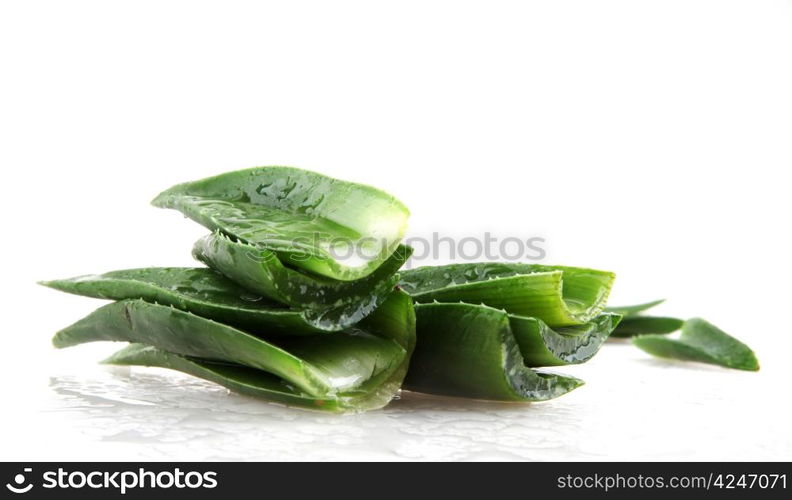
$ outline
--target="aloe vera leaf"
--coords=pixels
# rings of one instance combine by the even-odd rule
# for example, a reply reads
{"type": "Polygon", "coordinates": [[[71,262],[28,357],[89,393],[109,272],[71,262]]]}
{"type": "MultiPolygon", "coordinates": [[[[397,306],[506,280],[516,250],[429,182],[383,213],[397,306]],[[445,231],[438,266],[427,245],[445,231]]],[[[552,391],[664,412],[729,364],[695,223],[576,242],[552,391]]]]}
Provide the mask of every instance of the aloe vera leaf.
{"type": "Polygon", "coordinates": [[[606,308],[606,311],[622,315],[625,319],[631,317],[635,316],[665,302],[665,299],[660,299],[649,302],[640,304],[624,306],[610,306],[606,308]]]}
{"type": "Polygon", "coordinates": [[[267,341],[229,326],[209,320],[175,308],[150,303],[140,300],[126,300],[104,306],[71,326],[57,333],[52,344],[60,348],[93,341],[124,341],[151,345],[176,354],[229,362],[266,371],[276,375],[311,396],[327,397],[342,392],[356,390],[368,379],[399,368],[407,353],[407,349],[391,339],[379,337],[360,329],[351,329],[331,335],[300,337],[297,344],[294,337],[280,337],[285,345],[273,340],[267,341]],[[299,351],[299,355],[294,354],[290,349],[299,351]]]}
{"type": "Polygon", "coordinates": [[[177,185],[161,193],[151,202],[158,207],[175,209],[213,231],[218,230],[240,241],[274,252],[285,263],[323,276],[345,281],[357,280],[373,272],[395,251],[406,230],[409,211],[401,202],[391,195],[372,187],[335,179],[316,173],[295,168],[272,166],[235,171],[196,181],[177,185]]]}
{"type": "Polygon", "coordinates": [[[667,334],[679,330],[685,321],[679,318],[663,316],[648,316],[642,315],[645,311],[665,302],[665,298],[653,301],[636,305],[607,307],[606,311],[622,315],[623,319],[610,336],[614,338],[626,338],[638,335],[653,334],[667,334]]]}
{"type": "Polygon", "coordinates": [[[177,370],[218,384],[239,393],[293,406],[311,408],[332,412],[340,412],[345,409],[339,398],[321,398],[311,397],[298,391],[279,377],[263,371],[232,364],[218,363],[174,354],[155,347],[141,344],[130,344],[103,361],[104,364],[150,366],[177,370]]]}
{"type": "MultiPolygon", "coordinates": [[[[344,393],[339,396],[345,406],[358,411],[380,408],[386,405],[400,390],[410,362],[416,343],[416,318],[412,300],[407,294],[400,290],[394,290],[375,312],[360,322],[359,327],[381,338],[390,340],[400,346],[404,352],[400,362],[392,364],[392,370],[384,370],[378,374],[373,374],[355,390],[344,393]]],[[[342,357],[338,362],[347,363],[346,359],[342,357]]]]}
{"type": "Polygon", "coordinates": [[[509,315],[511,329],[527,367],[538,367],[559,366],[586,362],[596,354],[619,322],[622,316],[606,313],[595,318],[586,324],[572,326],[551,328],[542,321],[536,318],[509,315]]]}
{"type": "MultiPolygon", "coordinates": [[[[396,362],[391,370],[384,370],[370,377],[354,389],[331,396],[318,397],[305,394],[283,379],[263,371],[234,364],[213,362],[208,360],[177,355],[155,347],[133,344],[116,353],[104,362],[111,364],[154,366],[176,370],[217,383],[236,392],[289,405],[331,412],[362,411],[379,408],[387,404],[400,389],[415,343],[415,315],[411,299],[404,292],[394,291],[376,312],[361,322],[361,327],[377,336],[394,342],[404,348],[405,354],[401,360],[396,362]]],[[[330,363],[340,363],[351,362],[345,356],[330,363]]]]}
{"type": "Polygon", "coordinates": [[[418,342],[403,386],[410,390],[434,394],[504,401],[542,401],[560,396],[580,386],[583,382],[576,378],[536,371],[527,367],[511,327],[509,316],[504,312],[487,306],[457,303],[416,304],[418,342]]]}
{"type": "Polygon", "coordinates": [[[611,334],[612,337],[624,338],[638,335],[653,334],[668,334],[679,330],[684,325],[684,320],[674,317],[642,316],[626,316],[611,334]]]}
{"type": "Polygon", "coordinates": [[[701,318],[694,318],[684,322],[680,336],[676,339],[661,335],[644,335],[635,337],[631,340],[639,348],[651,354],[659,357],[702,362],[737,369],[751,371],[757,371],[759,367],[758,361],[754,353],[748,346],[701,318]]]}
{"type": "Polygon", "coordinates": [[[401,272],[400,286],[418,303],[439,302],[461,302],[486,305],[519,315],[539,318],[551,326],[566,326],[587,323],[603,311],[615,277],[614,273],[582,268],[511,263],[478,263],[474,264],[455,264],[443,266],[428,266],[401,272]]]}
{"type": "Polygon", "coordinates": [[[382,265],[369,275],[356,281],[341,281],[310,274],[285,266],[273,252],[233,240],[220,233],[213,233],[197,241],[193,249],[193,255],[199,260],[245,288],[277,301],[304,310],[305,318],[319,328],[332,328],[337,325],[346,327],[356,323],[376,309],[398,282],[399,277],[395,274],[413,252],[410,247],[400,245],[382,265]]]}
{"type": "Polygon", "coordinates": [[[48,281],[41,284],[64,292],[97,298],[114,300],[139,299],[171,306],[254,333],[268,333],[294,335],[323,333],[327,331],[338,331],[350,325],[317,320],[314,316],[303,311],[293,310],[252,293],[216,272],[206,268],[146,268],[115,271],[99,275],[88,275],[67,279],[48,281]]]}

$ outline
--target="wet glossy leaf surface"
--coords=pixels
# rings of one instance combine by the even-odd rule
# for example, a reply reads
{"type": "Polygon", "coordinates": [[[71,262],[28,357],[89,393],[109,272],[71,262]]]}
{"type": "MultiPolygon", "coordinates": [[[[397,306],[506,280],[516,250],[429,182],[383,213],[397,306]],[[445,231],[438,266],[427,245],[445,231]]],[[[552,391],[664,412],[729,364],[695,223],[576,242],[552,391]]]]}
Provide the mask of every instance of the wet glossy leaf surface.
{"type": "Polygon", "coordinates": [[[228,326],[170,307],[148,303],[141,300],[127,300],[107,305],[57,334],[53,340],[56,347],[65,347],[91,341],[125,341],[144,345],[127,348],[109,361],[118,364],[140,364],[172,368],[206,378],[232,389],[292,404],[330,410],[360,410],[380,407],[388,402],[399,389],[414,343],[414,315],[410,298],[401,292],[394,292],[376,313],[364,321],[359,327],[330,335],[299,337],[270,337],[266,340],[228,326]],[[284,384],[291,388],[287,391],[281,390],[284,384]],[[328,404],[326,400],[333,400],[337,404],[328,404]]]}
{"type": "Polygon", "coordinates": [[[557,366],[582,363],[587,361],[597,354],[605,341],[619,322],[621,316],[607,313],[599,316],[587,323],[580,325],[552,328],[537,318],[524,317],[513,315],[508,315],[512,332],[518,344],[526,366],[537,367],[557,366]]]}
{"type": "Polygon", "coordinates": [[[214,233],[199,240],[193,248],[193,255],[198,259],[248,290],[284,304],[300,309],[309,322],[321,329],[338,329],[353,325],[371,313],[388,296],[400,278],[395,274],[412,253],[412,248],[402,245],[381,265],[366,277],[353,281],[340,281],[304,272],[284,265],[273,252],[233,240],[219,233],[214,233]]]}
{"type": "Polygon", "coordinates": [[[352,280],[362,278],[375,270],[395,251],[405,232],[409,213],[406,207],[394,197],[375,188],[331,178],[317,173],[289,167],[258,167],[228,173],[175,186],[158,195],[153,202],[155,206],[175,209],[212,230],[218,230],[240,241],[274,252],[284,263],[338,280],[352,280]]]}
{"type": "Polygon", "coordinates": [[[264,371],[233,364],[220,363],[177,355],[149,345],[139,344],[130,344],[104,361],[105,364],[118,365],[136,365],[172,369],[219,384],[235,392],[292,406],[321,409],[327,411],[336,412],[345,410],[336,398],[321,398],[311,397],[297,390],[282,379],[264,371]]]}
{"type": "Polygon", "coordinates": [[[589,325],[552,330],[538,319],[515,316],[487,306],[458,303],[416,304],[418,342],[405,383],[405,388],[426,393],[505,401],[542,401],[560,396],[583,384],[579,379],[533,370],[529,366],[549,366],[584,362],[596,353],[618,320],[618,316],[604,315],[589,325]]]}
{"type": "Polygon", "coordinates": [[[99,275],[88,275],[68,279],[43,282],[45,286],[69,293],[110,300],[140,299],[170,306],[256,333],[296,335],[303,334],[313,334],[341,330],[346,326],[331,325],[314,321],[303,312],[289,308],[241,287],[218,273],[207,268],[146,268],[115,271],[99,275]]]}
{"type": "Polygon", "coordinates": [[[483,304],[515,314],[538,318],[552,326],[565,326],[586,323],[600,314],[604,308],[615,277],[613,273],[582,268],[508,263],[474,263],[442,266],[429,266],[401,272],[400,286],[419,303],[438,302],[463,302],[473,304],[483,304]]]}

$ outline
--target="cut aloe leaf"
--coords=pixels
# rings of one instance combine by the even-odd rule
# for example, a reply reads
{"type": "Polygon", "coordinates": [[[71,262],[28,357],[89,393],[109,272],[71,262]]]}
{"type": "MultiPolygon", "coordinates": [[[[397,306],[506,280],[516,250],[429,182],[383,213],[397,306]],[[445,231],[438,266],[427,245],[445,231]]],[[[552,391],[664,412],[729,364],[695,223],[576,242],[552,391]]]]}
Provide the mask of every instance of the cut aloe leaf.
{"type": "Polygon", "coordinates": [[[314,400],[334,399],[344,406],[378,407],[387,403],[399,389],[414,342],[414,315],[409,297],[396,290],[383,304],[379,311],[356,327],[331,335],[292,337],[270,337],[266,340],[234,328],[171,307],[153,304],[140,300],[127,300],[107,305],[57,334],[53,340],[55,347],[66,347],[90,341],[124,341],[153,346],[163,351],[208,362],[224,362],[266,372],[279,378],[301,396],[314,400]]]}
{"type": "Polygon", "coordinates": [[[348,326],[356,323],[374,311],[400,280],[396,272],[406,262],[413,250],[401,244],[382,265],[369,275],[356,281],[341,281],[311,274],[285,266],[272,251],[236,241],[220,233],[213,233],[197,241],[193,249],[193,254],[196,258],[245,288],[287,305],[301,309],[308,321],[320,328],[331,328],[335,325],[348,326]]]}
{"type": "Polygon", "coordinates": [[[359,279],[373,272],[395,251],[406,230],[409,211],[399,200],[384,192],[369,186],[334,179],[317,173],[289,167],[259,167],[227,173],[175,186],[158,195],[152,202],[155,206],[175,209],[212,230],[221,231],[237,240],[275,253],[284,263],[330,278],[347,281],[359,279]]]}
{"type": "Polygon", "coordinates": [[[649,316],[643,315],[644,312],[656,306],[665,302],[665,299],[661,299],[641,304],[626,306],[607,307],[606,311],[622,315],[623,319],[615,330],[612,332],[611,337],[616,338],[626,338],[638,335],[653,334],[668,334],[679,330],[685,322],[680,318],[661,316],[649,316]]]}
{"type": "Polygon", "coordinates": [[[140,300],[126,300],[104,306],[72,325],[58,332],[52,341],[55,347],[62,348],[93,341],[122,341],[152,345],[174,353],[231,362],[267,371],[282,377],[309,394],[318,395],[330,390],[331,384],[329,377],[288,352],[269,342],[231,327],[167,306],[153,304],[140,300]]]}
{"type": "Polygon", "coordinates": [[[400,286],[418,303],[439,302],[463,302],[473,304],[483,304],[515,314],[539,318],[550,326],[566,326],[589,322],[603,311],[615,277],[613,273],[583,268],[508,263],[478,263],[440,266],[429,266],[401,272],[400,286]]]}
{"type": "Polygon", "coordinates": [[[618,316],[607,315],[589,328],[581,328],[573,332],[551,332],[540,320],[517,317],[487,306],[458,303],[416,304],[418,341],[405,382],[405,388],[425,393],[503,401],[542,401],[560,396],[582,385],[582,381],[572,377],[532,370],[529,364],[564,364],[581,362],[591,357],[602,343],[618,316]]]}
{"type": "Polygon", "coordinates": [[[167,305],[255,333],[296,335],[311,334],[342,330],[350,325],[318,320],[310,314],[292,309],[264,298],[243,288],[216,272],[206,268],[146,268],[115,271],[99,275],[88,275],[68,279],[48,281],[41,284],[64,292],[97,298],[114,300],[137,299],[167,305]]]}
{"type": "Polygon", "coordinates": [[[633,337],[637,335],[654,334],[668,334],[679,330],[685,324],[683,319],[672,317],[648,316],[629,316],[624,318],[610,336],[620,338],[633,337]]]}
{"type": "Polygon", "coordinates": [[[172,369],[219,384],[235,392],[292,406],[310,408],[333,412],[343,412],[345,407],[338,398],[316,398],[300,392],[290,385],[283,379],[263,371],[225,363],[220,363],[177,355],[152,346],[140,344],[130,344],[103,361],[104,364],[145,366],[172,369]]]}
{"type": "Polygon", "coordinates": [[[645,335],[634,337],[632,341],[636,346],[649,353],[659,357],[707,363],[742,370],[755,371],[759,369],[758,361],[752,350],[746,345],[705,320],[697,318],[684,321],[680,337],[676,339],[661,335],[645,335]]]}
{"type": "Polygon", "coordinates": [[[620,320],[620,315],[606,313],[601,315],[589,322],[581,325],[551,328],[537,318],[508,315],[512,332],[518,344],[526,366],[533,367],[559,366],[586,362],[596,354],[620,320]]]}

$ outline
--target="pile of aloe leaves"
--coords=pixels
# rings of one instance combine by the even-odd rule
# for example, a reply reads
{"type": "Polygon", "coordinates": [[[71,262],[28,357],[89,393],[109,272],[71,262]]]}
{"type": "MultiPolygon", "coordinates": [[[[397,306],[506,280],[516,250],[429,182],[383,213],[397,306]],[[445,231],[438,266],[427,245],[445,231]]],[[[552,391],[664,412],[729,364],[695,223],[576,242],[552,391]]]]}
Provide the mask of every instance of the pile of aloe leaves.
{"type": "Polygon", "coordinates": [[[129,343],[104,363],[168,368],[206,379],[239,393],[292,406],[332,412],[357,412],[383,407],[404,389],[432,394],[500,401],[546,401],[583,385],[581,380],[544,369],[586,362],[596,354],[610,336],[634,336],[635,345],[657,356],[713,363],[740,369],[759,369],[749,348],[703,320],[645,317],[642,312],[655,304],[606,309],[615,274],[587,268],[514,263],[470,263],[402,270],[413,251],[402,243],[410,212],[399,200],[381,190],[290,167],[258,167],[177,185],[156,196],[154,206],[178,210],[211,232],[195,243],[191,253],[204,267],[130,269],[41,283],[64,292],[113,301],[57,333],[52,341],[58,349],[97,340],[129,343]],[[678,341],[664,335],[682,329],[678,341]]]}

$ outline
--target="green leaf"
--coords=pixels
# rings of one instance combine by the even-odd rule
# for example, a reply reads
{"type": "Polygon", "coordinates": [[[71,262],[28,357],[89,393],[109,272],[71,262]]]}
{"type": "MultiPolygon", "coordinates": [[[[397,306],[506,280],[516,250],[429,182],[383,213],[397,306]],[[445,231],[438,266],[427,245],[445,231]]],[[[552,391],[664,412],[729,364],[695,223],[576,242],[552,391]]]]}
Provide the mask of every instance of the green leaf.
{"type": "Polygon", "coordinates": [[[685,321],[679,340],[660,335],[645,335],[634,337],[632,341],[636,346],[653,355],[660,357],[708,363],[741,370],[755,371],[759,369],[758,361],[754,353],[747,345],[732,337],[705,320],[696,318],[685,321]]]}
{"type": "Polygon", "coordinates": [[[604,315],[589,325],[553,330],[538,319],[515,316],[487,306],[458,303],[416,304],[418,341],[405,382],[405,388],[416,391],[435,394],[503,401],[541,401],[559,397],[584,383],[576,378],[532,370],[529,366],[559,365],[584,362],[594,355],[618,320],[618,316],[604,315]]]}
{"type": "Polygon", "coordinates": [[[537,318],[508,315],[512,332],[518,344],[526,366],[533,367],[542,367],[578,364],[588,361],[597,353],[618,323],[621,317],[615,314],[604,313],[586,324],[551,328],[537,318]]]}
{"type": "Polygon", "coordinates": [[[665,299],[659,299],[654,301],[635,305],[623,306],[614,306],[605,308],[607,311],[622,315],[625,319],[634,316],[636,316],[647,310],[665,302],[665,299]]]}
{"type": "Polygon", "coordinates": [[[254,333],[281,334],[293,335],[302,334],[312,334],[341,330],[350,325],[318,321],[306,312],[294,310],[264,298],[241,287],[218,273],[206,268],[146,268],[115,271],[99,275],[87,275],[68,279],[48,281],[41,284],[64,292],[97,298],[114,300],[139,299],[171,306],[254,333]]]}
{"type": "Polygon", "coordinates": [[[158,195],[152,202],[155,206],[179,210],[187,216],[214,231],[221,231],[239,241],[276,253],[280,260],[292,266],[335,279],[347,281],[359,279],[373,272],[395,251],[406,230],[409,212],[403,204],[392,196],[372,187],[335,179],[309,171],[287,167],[259,167],[227,173],[175,186],[158,195]]]}
{"type": "Polygon", "coordinates": [[[638,335],[653,334],[666,334],[674,332],[680,329],[685,321],[679,318],[662,316],[644,316],[643,312],[665,302],[665,298],[653,301],[637,305],[623,306],[607,307],[606,311],[622,315],[623,319],[615,330],[612,332],[611,337],[616,338],[626,338],[638,335]]]}
{"type": "Polygon", "coordinates": [[[307,320],[319,328],[328,329],[353,325],[371,313],[390,293],[400,278],[395,274],[411,255],[412,249],[401,244],[382,265],[369,275],[356,281],[341,281],[314,275],[285,266],[272,251],[236,241],[220,233],[213,233],[197,241],[193,249],[193,256],[247,289],[287,305],[303,310],[307,320]]]}
{"type": "Polygon", "coordinates": [[[461,302],[486,305],[520,315],[539,318],[550,326],[568,326],[589,322],[603,311],[615,277],[614,273],[582,268],[510,263],[477,263],[440,266],[429,266],[401,272],[400,286],[418,303],[439,302],[461,302]]]}
{"type": "Polygon", "coordinates": [[[611,337],[622,338],[648,334],[668,334],[678,330],[684,325],[684,320],[672,317],[639,316],[628,316],[623,319],[616,329],[612,332],[611,337]]]}
{"type": "Polygon", "coordinates": [[[240,380],[227,370],[214,366],[219,362],[267,373],[281,380],[277,384],[261,382],[261,397],[285,384],[292,388],[281,398],[269,398],[284,402],[296,394],[310,406],[314,407],[317,400],[335,400],[340,408],[351,410],[368,409],[385,405],[397,392],[406,371],[410,354],[414,346],[414,314],[409,296],[396,290],[375,313],[355,327],[332,335],[260,337],[171,307],[149,303],[141,300],[127,300],[107,305],[55,335],[52,343],[59,348],[94,341],[124,341],[152,346],[165,353],[189,358],[192,366],[162,354],[142,353],[138,350],[125,351],[110,361],[130,364],[149,364],[177,369],[209,379],[237,390],[240,380]],[[228,379],[223,382],[223,372],[228,379]]]}
{"type": "Polygon", "coordinates": [[[338,398],[316,398],[300,392],[288,384],[285,380],[266,372],[237,365],[214,362],[173,354],[155,347],[141,344],[130,344],[102,362],[106,364],[119,365],[133,365],[166,368],[175,370],[219,384],[235,392],[292,406],[310,408],[331,412],[344,412],[349,402],[343,402],[338,398]]]}

